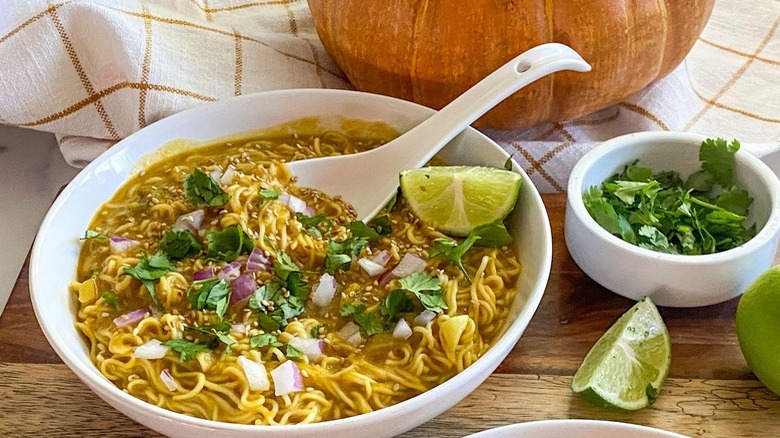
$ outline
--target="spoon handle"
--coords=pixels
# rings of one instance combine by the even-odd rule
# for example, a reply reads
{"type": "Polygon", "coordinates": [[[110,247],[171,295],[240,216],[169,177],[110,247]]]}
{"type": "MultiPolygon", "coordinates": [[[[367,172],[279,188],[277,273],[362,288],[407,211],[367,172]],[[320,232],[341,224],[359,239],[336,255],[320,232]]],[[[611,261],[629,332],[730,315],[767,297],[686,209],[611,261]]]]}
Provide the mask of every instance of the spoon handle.
{"type": "Polygon", "coordinates": [[[403,141],[395,141],[373,151],[378,156],[392,156],[395,163],[402,159],[400,170],[421,167],[426,163],[444,146],[473,122],[506,98],[523,87],[551,73],[563,70],[586,72],[592,68],[570,47],[557,43],[546,43],[533,48],[521,54],[493,72],[425,121],[403,134],[403,141]]]}

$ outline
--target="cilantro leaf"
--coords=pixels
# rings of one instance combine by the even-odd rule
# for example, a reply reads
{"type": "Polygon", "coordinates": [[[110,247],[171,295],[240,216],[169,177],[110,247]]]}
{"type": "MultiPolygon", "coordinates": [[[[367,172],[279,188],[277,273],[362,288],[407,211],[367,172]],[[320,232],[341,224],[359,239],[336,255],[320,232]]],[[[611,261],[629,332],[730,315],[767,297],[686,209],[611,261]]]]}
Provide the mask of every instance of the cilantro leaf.
{"type": "Polygon", "coordinates": [[[384,236],[388,235],[392,233],[392,224],[389,217],[386,214],[381,216],[376,217],[369,222],[368,226],[377,232],[380,236],[384,236]]]}
{"type": "Polygon", "coordinates": [[[354,256],[360,255],[362,250],[368,246],[368,241],[364,238],[351,237],[341,242],[329,241],[329,244],[325,259],[326,270],[329,274],[333,274],[338,270],[348,270],[354,256]]]}
{"type": "Polygon", "coordinates": [[[323,213],[318,213],[313,216],[308,216],[300,212],[296,212],[296,218],[305,228],[306,233],[315,238],[322,238],[323,233],[329,233],[333,226],[332,221],[323,213]]]}
{"type": "Polygon", "coordinates": [[[196,332],[203,334],[212,336],[216,336],[216,332],[223,333],[227,333],[231,330],[231,325],[230,321],[225,320],[221,320],[218,322],[213,324],[200,326],[201,327],[189,326],[185,326],[183,329],[196,332]]]}
{"type": "Polygon", "coordinates": [[[228,335],[224,333],[220,332],[215,332],[216,337],[220,340],[219,341],[226,345],[226,354],[231,355],[232,353],[231,346],[237,343],[237,341],[228,335]]]}
{"type": "Polygon", "coordinates": [[[399,314],[412,311],[413,309],[413,304],[410,298],[406,294],[403,289],[395,289],[388,294],[380,306],[380,310],[382,314],[387,316],[390,321],[396,321],[399,314]]]}
{"type": "Polygon", "coordinates": [[[197,255],[201,249],[201,245],[190,231],[186,230],[172,231],[174,230],[166,230],[160,243],[160,248],[165,255],[171,260],[180,260],[197,255]]]}
{"type": "Polygon", "coordinates": [[[381,237],[379,233],[361,221],[353,221],[347,225],[347,227],[351,233],[354,238],[364,238],[370,240],[377,240],[381,237]]]}
{"type": "Polygon", "coordinates": [[[275,273],[279,278],[283,280],[287,280],[290,273],[296,272],[300,272],[300,268],[293,262],[291,258],[286,252],[282,251],[276,251],[276,256],[274,262],[274,269],[275,273]]]}
{"type": "Polygon", "coordinates": [[[257,192],[260,198],[257,205],[261,205],[270,200],[274,200],[278,199],[279,195],[278,191],[274,189],[261,189],[257,192]]]}
{"type": "Polygon", "coordinates": [[[414,294],[425,308],[434,312],[441,313],[447,306],[443,299],[441,292],[441,286],[439,278],[422,273],[415,273],[403,278],[399,281],[402,288],[414,294]],[[425,293],[426,291],[431,293],[425,293]]]}
{"type": "Polygon", "coordinates": [[[252,348],[260,348],[268,346],[274,347],[278,347],[284,345],[278,341],[277,337],[271,334],[267,333],[253,336],[249,339],[251,349],[252,348]]]}
{"type": "Polygon", "coordinates": [[[430,258],[434,258],[439,256],[456,264],[463,273],[467,280],[471,283],[471,278],[463,265],[462,256],[481,238],[478,236],[471,235],[459,244],[452,240],[441,238],[434,239],[429,249],[430,258]]]}
{"type": "Polygon", "coordinates": [[[207,309],[215,310],[219,318],[223,318],[228,305],[231,289],[228,280],[215,277],[194,283],[190,287],[188,294],[188,298],[193,308],[198,310],[207,309]]]}
{"type": "Polygon", "coordinates": [[[479,226],[475,228],[470,232],[469,236],[474,236],[479,238],[475,243],[476,246],[492,247],[499,247],[508,245],[513,241],[502,220],[497,220],[497,221],[479,226]]]}
{"type": "Polygon", "coordinates": [[[287,277],[286,284],[287,289],[290,293],[290,294],[303,301],[309,298],[310,294],[309,288],[307,286],[301,279],[301,272],[290,272],[287,277]]]}
{"type": "Polygon", "coordinates": [[[312,338],[319,338],[321,334],[321,330],[324,326],[320,324],[319,324],[315,326],[310,330],[310,334],[312,338]]]}
{"type": "MultiPolygon", "coordinates": [[[[399,193],[398,190],[388,202],[384,209],[387,213],[388,212],[392,211],[393,207],[396,205],[399,193]]],[[[400,188],[399,186],[399,190],[400,192],[400,188]]]]}
{"type": "Polygon", "coordinates": [[[108,237],[106,235],[96,231],[95,230],[87,229],[84,236],[79,240],[100,239],[107,239],[108,237]]]}
{"type": "Polygon", "coordinates": [[[223,229],[222,231],[212,231],[207,234],[208,250],[206,257],[213,260],[220,260],[230,262],[235,260],[241,254],[251,252],[254,247],[254,242],[240,226],[234,225],[223,229]]]}
{"type": "Polygon", "coordinates": [[[617,213],[614,207],[603,194],[602,190],[595,186],[591,186],[583,195],[583,201],[586,208],[595,221],[604,229],[613,234],[620,234],[621,229],[617,213]]]}
{"type": "Polygon", "coordinates": [[[201,352],[207,352],[217,347],[210,344],[200,344],[184,339],[171,339],[161,344],[169,347],[180,354],[179,360],[182,362],[195,358],[196,355],[201,352]]]}
{"type": "Polygon", "coordinates": [[[354,314],[354,318],[358,325],[365,330],[368,336],[372,336],[379,333],[383,332],[383,326],[380,319],[375,313],[371,312],[363,312],[363,313],[354,314]]]}
{"type": "Polygon", "coordinates": [[[700,148],[699,155],[699,159],[702,164],[702,170],[710,173],[718,184],[725,188],[732,187],[733,180],[734,156],[740,147],[740,143],[736,139],[729,143],[721,138],[716,139],[708,139],[703,142],[700,148]]]}
{"type": "Polygon", "coordinates": [[[118,301],[118,296],[109,290],[104,290],[101,294],[105,302],[110,305],[114,307],[117,312],[121,312],[121,307],[118,301]]]}
{"type": "Polygon", "coordinates": [[[253,292],[246,305],[252,310],[258,313],[258,324],[266,331],[273,331],[278,330],[286,326],[291,318],[298,316],[304,312],[303,301],[290,293],[285,293],[284,285],[276,281],[265,284],[253,292]]]}
{"type": "Polygon", "coordinates": [[[193,204],[211,207],[217,207],[225,205],[229,201],[230,197],[211,176],[196,168],[185,180],[184,185],[187,197],[193,204]]]}
{"type": "Polygon", "coordinates": [[[340,308],[340,312],[341,316],[352,316],[363,312],[366,310],[366,306],[362,304],[358,304],[342,303],[340,308]]]}
{"type": "Polygon", "coordinates": [[[289,359],[297,358],[301,358],[305,356],[304,355],[302,351],[298,349],[293,346],[288,344],[286,348],[285,356],[289,359]]]}
{"type": "Polygon", "coordinates": [[[157,308],[163,310],[164,309],[157,296],[155,290],[155,281],[171,271],[176,271],[176,267],[172,265],[162,252],[158,252],[151,257],[147,254],[133,267],[124,268],[123,274],[131,276],[142,282],[149,292],[152,299],[157,308]]]}
{"type": "Polygon", "coordinates": [[[715,202],[716,205],[740,216],[747,216],[748,214],[749,208],[753,201],[753,200],[749,195],[747,191],[733,187],[727,190],[726,190],[719,195],[715,202]]]}

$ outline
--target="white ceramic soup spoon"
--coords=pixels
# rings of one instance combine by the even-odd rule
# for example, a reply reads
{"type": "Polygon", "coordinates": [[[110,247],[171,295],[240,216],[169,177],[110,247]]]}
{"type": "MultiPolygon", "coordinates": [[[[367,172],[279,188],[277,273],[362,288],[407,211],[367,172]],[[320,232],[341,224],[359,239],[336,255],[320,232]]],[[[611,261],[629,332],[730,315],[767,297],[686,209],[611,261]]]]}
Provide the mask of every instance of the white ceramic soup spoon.
{"type": "Polygon", "coordinates": [[[349,155],[333,156],[297,161],[288,164],[299,186],[314,188],[332,196],[339,195],[356,209],[358,219],[365,221],[370,220],[383,208],[396,192],[399,184],[399,173],[403,170],[421,167],[458,134],[482,115],[516,91],[545,76],[561,70],[588,71],[592,68],[570,47],[556,43],[548,43],[533,48],[516,57],[486,77],[428,119],[387,144],[369,151],[349,155]]]}

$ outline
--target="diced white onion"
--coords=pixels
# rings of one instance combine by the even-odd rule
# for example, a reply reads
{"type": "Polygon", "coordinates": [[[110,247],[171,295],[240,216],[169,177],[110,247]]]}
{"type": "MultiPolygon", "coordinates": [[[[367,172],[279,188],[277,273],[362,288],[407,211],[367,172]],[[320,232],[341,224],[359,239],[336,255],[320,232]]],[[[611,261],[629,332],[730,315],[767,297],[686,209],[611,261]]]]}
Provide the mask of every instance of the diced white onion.
{"type": "Polygon", "coordinates": [[[405,320],[405,319],[401,318],[397,323],[394,329],[392,336],[396,339],[403,340],[407,339],[411,336],[413,332],[411,328],[405,320]]]}
{"type": "Polygon", "coordinates": [[[417,326],[427,326],[432,320],[436,318],[437,313],[429,310],[425,310],[416,317],[414,321],[417,326]]]}
{"type": "Polygon", "coordinates": [[[319,282],[316,286],[313,293],[312,300],[317,307],[325,307],[330,304],[336,291],[336,286],[337,286],[335,277],[325,272],[321,277],[319,282]]]}
{"type": "Polygon", "coordinates": [[[222,172],[221,167],[218,166],[218,167],[213,170],[208,175],[216,181],[219,181],[222,175],[222,172]]]}
{"type": "Polygon", "coordinates": [[[350,321],[341,328],[338,333],[342,337],[350,344],[354,346],[358,346],[362,341],[362,336],[359,327],[355,323],[350,321]]]}
{"type": "Polygon", "coordinates": [[[302,376],[297,366],[294,361],[288,360],[270,372],[274,383],[275,396],[280,396],[300,391],[303,389],[302,376]]]}
{"type": "Polygon", "coordinates": [[[180,216],[176,221],[172,229],[176,231],[188,230],[196,234],[202,229],[205,216],[204,210],[200,209],[180,216]]]}
{"type": "Polygon", "coordinates": [[[392,275],[397,278],[403,278],[414,273],[424,272],[427,262],[418,256],[412,253],[406,253],[402,258],[398,264],[392,271],[392,275]]]}
{"type": "Polygon", "coordinates": [[[299,350],[306,355],[310,362],[317,362],[323,355],[323,346],[324,342],[320,339],[294,337],[287,343],[291,346],[299,350]]]}
{"type": "Polygon", "coordinates": [[[385,272],[386,270],[383,265],[378,264],[367,258],[360,258],[358,261],[358,265],[371,277],[377,276],[385,272]]]}
{"type": "Polygon", "coordinates": [[[163,345],[158,339],[152,339],[140,346],[135,348],[134,353],[134,357],[142,359],[163,359],[170,350],[170,347],[163,345]]]}
{"type": "Polygon", "coordinates": [[[239,333],[246,334],[247,330],[247,326],[242,323],[231,324],[231,329],[236,332],[239,333]]]}
{"type": "Polygon", "coordinates": [[[386,250],[381,250],[370,259],[373,262],[383,267],[385,267],[392,257],[390,253],[386,250]]]}
{"type": "Polygon", "coordinates": [[[248,382],[250,389],[254,391],[266,391],[270,389],[270,383],[265,366],[250,359],[244,356],[239,356],[237,360],[243,370],[248,382]]]}
{"type": "Polygon", "coordinates": [[[170,373],[168,369],[164,369],[159,376],[163,383],[171,392],[175,392],[178,386],[176,381],[170,373]]]}
{"type": "Polygon", "coordinates": [[[140,242],[127,238],[120,236],[113,236],[109,239],[110,247],[110,252],[113,254],[123,254],[130,250],[135,248],[139,246],[140,242]]]}
{"type": "Polygon", "coordinates": [[[306,214],[307,209],[308,207],[306,203],[301,199],[287,193],[283,193],[279,195],[278,200],[284,204],[292,211],[296,213],[300,212],[306,214]]]}
{"type": "Polygon", "coordinates": [[[221,184],[226,186],[231,184],[233,181],[235,174],[235,169],[231,164],[220,178],[219,181],[221,184]]]}

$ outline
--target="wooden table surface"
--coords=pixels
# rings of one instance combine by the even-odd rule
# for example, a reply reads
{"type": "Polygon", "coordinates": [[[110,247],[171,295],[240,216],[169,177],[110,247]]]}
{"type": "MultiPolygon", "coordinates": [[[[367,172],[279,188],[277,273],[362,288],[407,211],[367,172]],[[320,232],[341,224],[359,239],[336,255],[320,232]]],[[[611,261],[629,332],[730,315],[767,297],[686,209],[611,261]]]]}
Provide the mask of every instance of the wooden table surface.
{"type": "MultiPolygon", "coordinates": [[[[650,407],[637,412],[612,411],[592,406],[572,394],[569,386],[573,375],[590,347],[618,317],[632,305],[632,301],[609,292],[587,277],[575,264],[568,253],[563,238],[565,195],[548,195],[544,197],[552,225],[554,249],[550,281],[540,306],[520,341],[494,374],[473,393],[449,411],[404,435],[409,437],[460,436],[497,426],[543,419],[585,418],[626,422],[655,427],[692,436],[723,437],[780,436],[780,398],[764,388],[748,369],[737,342],[733,319],[738,299],[713,306],[693,309],[660,308],[672,339],[672,364],[670,374],[656,403],[650,407]]],[[[28,273],[26,264],[16,283],[6,310],[0,318],[0,436],[158,436],[151,431],[120,414],[87,389],[61,361],[46,341],[35,319],[29,296],[28,273]]]]}

